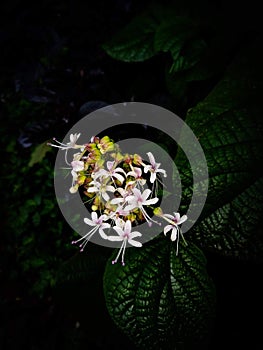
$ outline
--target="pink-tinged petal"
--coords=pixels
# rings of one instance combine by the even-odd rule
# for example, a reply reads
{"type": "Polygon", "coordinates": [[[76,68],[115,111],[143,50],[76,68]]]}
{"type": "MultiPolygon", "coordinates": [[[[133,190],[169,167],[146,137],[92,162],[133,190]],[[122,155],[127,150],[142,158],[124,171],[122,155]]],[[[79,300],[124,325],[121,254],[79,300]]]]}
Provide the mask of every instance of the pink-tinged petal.
{"type": "Polygon", "coordinates": [[[152,166],[154,166],[156,164],[155,159],[152,153],[150,152],[147,153],[147,154],[149,158],[149,160],[152,166]]]}
{"type": "Polygon", "coordinates": [[[97,221],[98,217],[97,212],[93,211],[91,214],[91,217],[93,222],[97,221]]]}
{"type": "Polygon", "coordinates": [[[173,215],[169,214],[163,214],[164,217],[168,217],[167,218],[172,220],[174,217],[173,215]]]}
{"type": "Polygon", "coordinates": [[[132,221],[128,220],[125,222],[124,233],[126,234],[130,234],[131,230],[131,222],[132,221]]]}
{"type": "Polygon", "coordinates": [[[174,213],[174,217],[175,223],[177,223],[178,224],[180,220],[180,214],[178,213],[174,213]]]}
{"type": "Polygon", "coordinates": [[[147,200],[143,202],[143,205],[149,205],[156,204],[159,200],[159,198],[155,197],[157,198],[154,198],[147,200]]]}
{"type": "Polygon", "coordinates": [[[110,241],[121,241],[124,239],[120,236],[107,236],[107,239],[110,241]]]}
{"type": "Polygon", "coordinates": [[[126,200],[126,202],[130,203],[137,202],[137,197],[133,195],[130,195],[125,198],[126,200]]]}
{"type": "Polygon", "coordinates": [[[172,231],[171,238],[172,241],[175,241],[177,238],[178,228],[176,227],[174,227],[172,231]]]}
{"type": "Polygon", "coordinates": [[[140,190],[136,188],[135,188],[131,191],[133,191],[134,195],[136,198],[140,198],[142,195],[140,190]]]}
{"type": "Polygon", "coordinates": [[[139,206],[136,204],[129,204],[131,205],[127,205],[125,208],[125,210],[130,211],[131,211],[139,206]]]}
{"type": "Polygon", "coordinates": [[[156,173],[154,172],[152,172],[150,178],[150,182],[153,183],[155,182],[156,178],[156,173]]]}
{"type": "Polygon", "coordinates": [[[111,171],[114,165],[115,161],[107,161],[106,165],[107,163],[107,168],[110,172],[111,171]]]}
{"type": "Polygon", "coordinates": [[[168,234],[166,233],[168,232],[175,227],[172,225],[166,225],[164,228],[164,235],[168,234]]]}
{"type": "Polygon", "coordinates": [[[142,247],[142,243],[131,239],[128,239],[128,243],[133,246],[136,247],[142,247]]]}
{"type": "Polygon", "coordinates": [[[96,226],[96,224],[94,222],[87,218],[84,218],[84,222],[88,225],[92,226],[96,226]]]}
{"type": "Polygon", "coordinates": [[[118,235],[122,237],[123,233],[123,229],[121,227],[115,226],[113,228],[118,234],[118,235]]]}
{"type": "Polygon", "coordinates": [[[180,219],[178,224],[181,224],[187,220],[187,216],[185,215],[183,215],[180,219]]]}

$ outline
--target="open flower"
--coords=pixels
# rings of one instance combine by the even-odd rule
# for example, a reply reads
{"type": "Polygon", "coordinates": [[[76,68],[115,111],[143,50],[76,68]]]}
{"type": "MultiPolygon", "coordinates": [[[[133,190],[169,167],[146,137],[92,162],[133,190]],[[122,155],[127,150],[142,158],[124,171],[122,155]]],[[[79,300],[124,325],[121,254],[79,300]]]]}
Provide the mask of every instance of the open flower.
{"type": "Polygon", "coordinates": [[[152,225],[151,221],[157,223],[157,222],[150,218],[146,211],[145,212],[144,206],[155,204],[158,202],[159,198],[155,197],[156,198],[147,199],[150,195],[152,193],[150,189],[145,189],[142,194],[139,189],[135,188],[132,190],[133,194],[133,195],[128,196],[125,200],[129,203],[128,204],[125,208],[126,210],[130,211],[134,209],[139,208],[141,211],[146,221],[147,221],[150,227],[152,225]]]}
{"type": "Polygon", "coordinates": [[[147,154],[149,158],[150,164],[151,165],[145,165],[144,163],[144,172],[146,173],[149,171],[151,173],[150,180],[151,183],[154,183],[156,179],[156,174],[158,173],[162,173],[164,176],[165,177],[167,176],[166,171],[163,169],[159,169],[160,165],[161,165],[160,163],[156,163],[155,159],[152,153],[150,152],[147,153],[147,154]]]}
{"type": "Polygon", "coordinates": [[[171,235],[171,239],[172,241],[176,241],[177,239],[177,249],[176,254],[178,254],[179,236],[182,235],[181,229],[180,229],[179,225],[180,225],[187,220],[187,216],[185,215],[184,214],[181,218],[179,213],[175,213],[174,211],[174,215],[167,214],[163,214],[162,216],[165,220],[169,222],[169,225],[166,225],[164,228],[164,235],[168,234],[167,233],[167,232],[172,231],[171,235]]]}
{"type": "Polygon", "coordinates": [[[80,134],[74,133],[76,134],[70,134],[70,142],[69,142],[65,144],[60,142],[55,138],[52,139],[58,144],[47,143],[49,144],[47,145],[54,147],[59,148],[66,151],[65,154],[65,160],[66,164],[70,165],[68,161],[67,160],[67,153],[68,149],[77,149],[85,147],[82,145],[77,145],[76,143],[81,134],[79,133],[80,134]]]}
{"type": "Polygon", "coordinates": [[[98,230],[100,235],[103,239],[107,239],[109,237],[104,233],[104,229],[108,228],[112,225],[109,225],[111,224],[104,222],[108,220],[108,216],[104,214],[99,217],[97,213],[92,211],[91,216],[91,220],[87,218],[84,218],[84,222],[88,225],[94,227],[89,232],[82,237],[76,241],[72,241],[72,245],[73,244],[84,241],[78,246],[81,248],[81,252],[83,251],[86,245],[93,235],[94,235],[98,230]]]}
{"type": "Polygon", "coordinates": [[[87,191],[91,193],[97,193],[97,196],[98,194],[100,199],[101,197],[106,201],[108,201],[110,198],[107,192],[115,192],[115,188],[114,187],[110,185],[105,185],[107,184],[103,182],[93,181],[89,184],[94,186],[90,187],[89,187],[87,191]]]}
{"type": "Polygon", "coordinates": [[[131,245],[135,247],[141,247],[142,243],[139,242],[134,240],[134,238],[139,237],[143,236],[142,235],[141,233],[137,231],[131,232],[131,221],[129,220],[126,221],[124,227],[123,226],[123,220],[116,221],[117,225],[112,228],[117,232],[118,236],[108,236],[108,240],[113,241],[122,241],[122,244],[118,253],[116,257],[112,262],[112,264],[115,264],[118,260],[119,257],[122,251],[122,259],[121,261],[123,266],[125,265],[124,258],[127,242],[131,245]]]}
{"type": "Polygon", "coordinates": [[[94,174],[94,179],[98,178],[99,177],[110,177],[112,181],[113,183],[114,181],[113,177],[114,178],[116,179],[122,184],[124,180],[124,177],[125,175],[126,178],[126,174],[125,171],[121,168],[119,167],[115,168],[115,161],[107,161],[106,166],[107,166],[107,170],[105,169],[101,169],[94,174]],[[124,174],[123,177],[120,173],[124,174]]]}

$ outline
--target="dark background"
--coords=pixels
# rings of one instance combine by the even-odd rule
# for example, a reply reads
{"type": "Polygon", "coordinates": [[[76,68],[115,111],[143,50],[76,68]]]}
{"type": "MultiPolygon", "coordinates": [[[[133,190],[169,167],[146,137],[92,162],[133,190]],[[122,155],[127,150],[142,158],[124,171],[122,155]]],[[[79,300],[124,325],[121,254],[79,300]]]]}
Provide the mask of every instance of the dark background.
{"type": "MultiPolygon", "coordinates": [[[[41,173],[34,183],[34,170],[19,172],[19,167],[26,167],[22,160],[29,159],[34,146],[56,135],[58,139],[82,116],[103,105],[132,100],[154,103],[175,110],[175,103],[166,88],[163,76],[163,55],[155,57],[146,62],[126,64],[110,58],[100,47],[151,2],[130,0],[101,1],[58,1],[45,0],[32,3],[28,1],[10,0],[1,2],[0,25],[0,48],[1,142],[2,171],[6,173],[1,180],[2,209],[0,251],[1,257],[0,284],[0,349],[5,350],[23,348],[35,350],[54,349],[133,349],[131,342],[119,332],[110,319],[103,303],[102,284],[91,276],[88,284],[71,282],[56,285],[48,273],[52,269],[56,280],[56,272],[67,260],[75,257],[76,250],[70,246],[64,249],[60,246],[71,239],[71,233],[64,223],[63,236],[52,243],[53,237],[39,239],[37,243],[21,253],[20,244],[27,247],[25,239],[32,236],[35,229],[31,212],[26,222],[33,228],[31,233],[15,231],[15,219],[20,226],[19,215],[26,215],[29,198],[43,187],[41,173]],[[43,262],[29,259],[45,251],[47,255],[58,255],[41,275],[38,270],[43,262]],[[27,188],[19,193],[16,189],[16,183],[27,188]],[[40,284],[46,279],[47,284],[40,284]]],[[[244,262],[207,253],[209,272],[216,285],[218,301],[216,322],[210,345],[210,349],[233,348],[261,349],[262,301],[263,289],[261,285],[262,265],[251,262],[244,262]]],[[[256,1],[243,2],[215,1],[188,1],[183,3],[190,13],[200,12],[208,21],[220,20],[229,36],[236,27],[250,40],[262,32],[262,15],[256,1]]],[[[189,90],[186,101],[176,104],[176,113],[184,118],[187,109],[197,103],[195,90],[189,90]]],[[[41,223],[42,236],[48,234],[52,222],[41,223]]],[[[52,168],[54,153],[48,155],[46,167],[52,168]]],[[[63,221],[54,204],[52,210],[57,221],[63,221]]],[[[48,202],[52,201],[52,176],[51,172],[48,202]]],[[[209,86],[204,86],[199,97],[214,85],[212,80],[209,86]]],[[[91,247],[92,252],[96,253],[96,247],[91,247]]],[[[167,5],[173,1],[162,1],[167,5]]],[[[110,252],[105,251],[106,258],[110,252]]]]}

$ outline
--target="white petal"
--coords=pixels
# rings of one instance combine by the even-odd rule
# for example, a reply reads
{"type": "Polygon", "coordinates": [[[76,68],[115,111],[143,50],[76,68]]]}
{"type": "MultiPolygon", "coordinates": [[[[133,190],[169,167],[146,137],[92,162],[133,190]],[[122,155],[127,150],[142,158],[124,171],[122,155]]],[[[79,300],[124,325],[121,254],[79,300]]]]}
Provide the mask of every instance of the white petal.
{"type": "Polygon", "coordinates": [[[109,195],[105,192],[104,192],[100,194],[102,195],[102,197],[106,202],[110,199],[109,195]]]}
{"type": "Polygon", "coordinates": [[[116,179],[122,183],[123,183],[124,179],[125,178],[121,175],[116,173],[115,172],[112,176],[116,178],[116,179]]]}
{"type": "Polygon", "coordinates": [[[88,225],[92,226],[96,226],[96,224],[94,222],[87,218],[84,218],[84,222],[88,225]]]}
{"type": "Polygon", "coordinates": [[[147,154],[149,158],[151,165],[155,165],[156,161],[155,163],[155,159],[152,153],[150,152],[147,153],[147,154]]]}
{"type": "Polygon", "coordinates": [[[141,196],[142,196],[143,202],[149,197],[152,192],[150,189],[148,189],[144,190],[144,191],[141,196]]]}
{"type": "Polygon", "coordinates": [[[106,191],[113,192],[115,192],[116,189],[112,186],[111,185],[107,185],[106,187],[106,191]]]}
{"type": "Polygon", "coordinates": [[[180,220],[180,214],[178,213],[174,213],[174,218],[176,223],[178,223],[180,220]]]}
{"type": "Polygon", "coordinates": [[[174,219],[174,216],[170,214],[163,214],[163,216],[168,218],[172,220],[174,219]]]}
{"type": "Polygon", "coordinates": [[[139,189],[135,188],[134,187],[133,192],[135,197],[138,198],[142,196],[141,191],[139,189]]]}
{"type": "Polygon", "coordinates": [[[125,210],[130,211],[131,211],[136,208],[139,207],[135,204],[129,204],[131,205],[127,205],[125,208],[125,210]]]}
{"type": "Polygon", "coordinates": [[[167,177],[166,171],[162,169],[159,169],[155,172],[162,173],[163,173],[164,177],[167,177]]]}
{"type": "Polygon", "coordinates": [[[98,217],[97,212],[93,211],[91,214],[92,221],[94,222],[98,220],[98,217]]]}
{"type": "Polygon", "coordinates": [[[115,174],[116,172],[120,172],[124,174],[126,177],[126,173],[122,168],[118,167],[114,170],[115,174]]]}
{"type": "Polygon", "coordinates": [[[157,198],[154,198],[147,200],[143,202],[143,205],[147,205],[156,204],[159,200],[159,198],[155,197],[157,198]]]}
{"type": "Polygon", "coordinates": [[[177,237],[178,229],[177,227],[174,227],[172,231],[171,238],[172,241],[175,241],[177,237]]]}
{"type": "Polygon", "coordinates": [[[152,166],[150,165],[145,165],[144,168],[144,173],[146,173],[151,170],[149,169],[152,169],[152,166]]]}
{"type": "Polygon", "coordinates": [[[119,198],[115,198],[110,201],[111,204],[119,204],[123,202],[124,202],[124,198],[120,197],[119,198]]]}
{"type": "Polygon", "coordinates": [[[172,225],[166,225],[164,228],[164,233],[166,236],[167,232],[168,232],[175,227],[172,225]]]}
{"type": "Polygon", "coordinates": [[[131,203],[137,203],[137,197],[134,196],[134,195],[130,195],[125,198],[126,202],[131,203]]]}
{"type": "Polygon", "coordinates": [[[110,241],[121,241],[124,239],[120,236],[107,236],[107,239],[110,241]]]}
{"type": "Polygon", "coordinates": [[[91,193],[98,192],[99,191],[97,187],[89,187],[87,191],[87,192],[91,193]]]}
{"type": "Polygon", "coordinates": [[[142,247],[142,243],[131,239],[128,239],[128,243],[133,246],[136,247],[142,247]]]}
{"type": "Polygon", "coordinates": [[[108,238],[108,237],[101,228],[100,230],[99,228],[99,233],[102,238],[107,240],[108,238]]]}
{"type": "Polygon", "coordinates": [[[185,215],[183,215],[179,221],[178,224],[181,224],[187,220],[187,216],[185,215]]]}
{"type": "Polygon", "coordinates": [[[131,232],[129,236],[131,240],[132,239],[136,237],[141,237],[142,235],[140,232],[136,231],[132,232],[131,232]]]}
{"type": "Polygon", "coordinates": [[[123,229],[122,228],[118,226],[114,226],[113,228],[119,235],[120,236],[124,235],[123,234],[123,229]]]}
{"type": "Polygon", "coordinates": [[[124,231],[126,234],[130,234],[131,230],[131,221],[129,220],[128,219],[125,223],[124,231]]]}
{"type": "Polygon", "coordinates": [[[155,182],[156,178],[156,173],[154,172],[152,172],[150,178],[150,182],[153,183],[155,182]]]}

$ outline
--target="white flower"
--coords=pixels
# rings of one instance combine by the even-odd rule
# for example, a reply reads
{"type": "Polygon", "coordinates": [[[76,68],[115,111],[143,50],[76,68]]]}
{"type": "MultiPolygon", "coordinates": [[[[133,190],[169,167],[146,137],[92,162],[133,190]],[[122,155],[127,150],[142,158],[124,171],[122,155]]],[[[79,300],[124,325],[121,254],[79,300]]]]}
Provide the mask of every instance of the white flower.
{"type": "Polygon", "coordinates": [[[145,165],[144,163],[144,171],[146,174],[149,170],[151,174],[150,178],[150,182],[153,183],[155,182],[156,178],[156,174],[158,173],[162,173],[164,176],[165,177],[167,176],[166,171],[162,169],[159,169],[160,165],[161,165],[160,163],[156,163],[155,159],[152,153],[150,152],[147,153],[147,154],[149,158],[150,164],[151,165],[145,165]]]}
{"type": "Polygon", "coordinates": [[[99,177],[110,177],[113,182],[114,180],[113,178],[117,179],[122,184],[124,180],[124,177],[120,174],[119,174],[120,172],[124,174],[126,178],[126,174],[125,172],[122,168],[118,167],[116,168],[114,167],[116,163],[114,162],[116,161],[107,161],[106,165],[108,170],[102,169],[101,169],[94,174],[93,177],[95,179],[99,177]]]}
{"type": "Polygon", "coordinates": [[[115,190],[121,194],[121,197],[118,197],[114,198],[111,200],[111,204],[118,204],[123,203],[123,205],[126,201],[126,199],[130,194],[131,196],[131,191],[126,189],[121,188],[117,188],[117,190],[115,190]]]}
{"type": "Polygon", "coordinates": [[[175,213],[174,211],[174,216],[169,214],[163,214],[162,216],[165,220],[169,222],[170,224],[164,227],[164,235],[166,235],[171,229],[172,231],[171,236],[171,240],[174,241],[178,240],[177,241],[177,249],[176,254],[178,254],[179,237],[180,233],[182,235],[179,225],[186,221],[188,216],[184,215],[181,218],[179,213],[175,213]]]}
{"type": "MultiPolygon", "coordinates": [[[[131,172],[130,170],[126,175],[127,177],[130,176],[134,177],[135,178],[135,182],[137,181],[141,186],[144,186],[146,182],[146,179],[143,179],[142,176],[142,171],[141,169],[137,167],[133,167],[131,172]]],[[[134,183],[134,181],[132,182],[130,183],[134,183]]]]}
{"type": "Polygon", "coordinates": [[[68,161],[67,160],[67,153],[68,149],[76,149],[85,147],[82,145],[77,145],[76,143],[81,134],[79,133],[80,134],[74,133],[76,134],[70,134],[70,142],[64,144],[60,142],[55,138],[52,139],[58,144],[56,144],[48,143],[49,146],[60,148],[62,150],[66,150],[65,155],[65,162],[69,165],[70,165],[68,161]]]}
{"type": "Polygon", "coordinates": [[[76,160],[71,162],[72,169],[71,173],[72,177],[72,185],[70,189],[70,193],[76,193],[78,189],[78,184],[76,184],[76,182],[78,178],[78,172],[84,170],[84,163],[85,162],[76,160]]]}
{"type": "Polygon", "coordinates": [[[100,235],[103,239],[107,239],[109,237],[104,233],[104,229],[109,228],[111,224],[103,222],[109,219],[107,215],[101,215],[98,219],[98,217],[97,213],[93,211],[91,214],[91,220],[87,218],[84,218],[84,222],[88,225],[91,226],[95,226],[89,232],[82,237],[76,241],[72,241],[72,244],[75,244],[81,241],[85,241],[84,242],[80,244],[81,252],[83,251],[86,245],[90,239],[95,233],[98,230],[100,235]]]}
{"type": "Polygon", "coordinates": [[[108,201],[110,198],[107,192],[115,192],[115,188],[113,186],[109,185],[107,185],[104,183],[103,182],[101,183],[97,181],[94,181],[90,182],[90,185],[93,185],[93,187],[89,187],[87,191],[91,193],[98,193],[99,197],[101,197],[106,201],[108,201]]]}
{"type": "Polygon", "coordinates": [[[83,161],[75,160],[71,162],[71,164],[73,171],[77,172],[80,171],[84,170],[84,163],[83,161]]]}
{"type": "Polygon", "coordinates": [[[122,263],[123,267],[125,265],[124,258],[127,242],[131,245],[135,247],[142,247],[142,243],[139,242],[134,240],[134,238],[139,237],[143,236],[142,235],[141,233],[137,231],[131,232],[131,221],[129,220],[126,221],[124,227],[123,226],[122,220],[116,222],[117,226],[114,226],[113,229],[117,232],[118,236],[108,236],[108,240],[113,241],[122,241],[122,244],[116,258],[112,262],[112,264],[115,264],[118,260],[119,257],[122,251],[122,263]]]}
{"type": "Polygon", "coordinates": [[[136,208],[138,208],[141,210],[144,217],[150,226],[151,226],[151,222],[150,221],[160,224],[149,217],[144,208],[144,206],[155,204],[158,202],[159,198],[157,198],[147,199],[151,193],[151,189],[145,189],[142,194],[139,189],[135,188],[132,190],[133,194],[133,195],[128,196],[125,200],[129,203],[128,204],[125,208],[126,210],[130,211],[136,208]]]}

